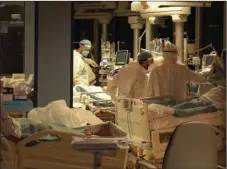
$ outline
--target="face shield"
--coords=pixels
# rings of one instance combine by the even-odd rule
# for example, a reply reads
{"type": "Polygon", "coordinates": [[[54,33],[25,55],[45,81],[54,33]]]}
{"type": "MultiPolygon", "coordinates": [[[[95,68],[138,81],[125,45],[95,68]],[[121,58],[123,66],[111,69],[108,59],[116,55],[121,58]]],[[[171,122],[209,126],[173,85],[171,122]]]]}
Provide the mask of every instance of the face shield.
{"type": "Polygon", "coordinates": [[[164,64],[165,63],[176,63],[177,61],[177,52],[169,51],[163,51],[164,64]]]}
{"type": "Polygon", "coordinates": [[[163,53],[164,63],[176,63],[177,61],[178,52],[177,48],[174,44],[168,43],[166,43],[164,48],[163,53]]]}

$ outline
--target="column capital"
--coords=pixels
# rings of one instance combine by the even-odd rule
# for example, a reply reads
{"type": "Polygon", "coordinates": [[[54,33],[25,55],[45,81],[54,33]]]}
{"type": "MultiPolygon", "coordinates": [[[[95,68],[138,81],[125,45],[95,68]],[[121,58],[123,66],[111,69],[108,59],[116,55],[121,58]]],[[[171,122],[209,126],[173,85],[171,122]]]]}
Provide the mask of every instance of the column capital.
{"type": "Polygon", "coordinates": [[[100,24],[109,24],[112,19],[112,17],[108,16],[103,16],[98,19],[98,20],[100,24]]]}
{"type": "Polygon", "coordinates": [[[175,22],[187,22],[188,15],[172,15],[172,21],[175,22]]]}
{"type": "Polygon", "coordinates": [[[128,17],[128,22],[130,25],[132,30],[133,29],[142,29],[144,25],[144,19],[140,18],[142,17],[136,16],[132,16],[128,17]]]}

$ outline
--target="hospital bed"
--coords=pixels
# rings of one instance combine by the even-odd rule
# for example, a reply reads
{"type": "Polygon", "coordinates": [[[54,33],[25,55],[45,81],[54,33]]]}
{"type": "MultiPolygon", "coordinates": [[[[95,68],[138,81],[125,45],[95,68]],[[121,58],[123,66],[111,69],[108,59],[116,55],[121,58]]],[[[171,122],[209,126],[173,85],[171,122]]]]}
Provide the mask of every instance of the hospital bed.
{"type": "Polygon", "coordinates": [[[106,96],[105,92],[80,92],[79,102],[85,104],[89,104],[87,105],[92,104],[93,106],[97,106],[102,107],[100,106],[107,107],[112,107],[114,106],[112,102],[111,98],[106,99],[102,99],[100,96],[98,97],[95,96],[99,94],[105,94],[106,96]],[[87,98],[83,98],[84,95],[87,98]]]}
{"type": "MultiPolygon", "coordinates": [[[[77,151],[73,150],[71,146],[71,142],[73,137],[83,136],[85,134],[82,134],[85,128],[79,128],[77,132],[72,132],[60,130],[56,130],[50,129],[44,130],[31,135],[21,140],[13,139],[9,137],[1,137],[1,153],[3,160],[1,163],[1,167],[13,169],[24,169],[28,168],[39,169],[48,169],[52,168],[59,169],[90,169],[93,165],[93,158],[92,153],[82,152],[77,151]],[[44,138],[51,138],[49,137],[57,138],[61,139],[49,139],[44,140],[44,138]]],[[[104,154],[103,161],[103,165],[105,169],[124,169],[126,168],[128,149],[123,149],[125,150],[120,150],[115,153],[109,153],[104,154]]],[[[99,125],[95,125],[91,126],[95,136],[106,137],[106,136],[115,138],[116,137],[126,138],[126,134],[113,124],[107,122],[99,125]]]]}
{"type": "Polygon", "coordinates": [[[73,89],[73,101],[76,103],[81,103],[88,106],[95,107],[112,107],[114,106],[112,102],[111,97],[104,92],[101,87],[94,86],[76,85],[73,89]]]}
{"type": "Polygon", "coordinates": [[[88,101],[89,94],[90,95],[100,94],[105,92],[81,92],[80,95],[79,100],[78,102],[74,102],[74,108],[80,108],[87,109],[93,112],[94,112],[95,115],[103,121],[110,121],[114,123],[115,123],[115,107],[112,101],[110,100],[94,100],[90,98],[88,101]],[[87,99],[87,100],[82,98],[85,94],[87,99]]]}
{"type": "MultiPolygon", "coordinates": [[[[153,160],[153,165],[154,163],[157,167],[159,162],[161,164],[169,140],[172,133],[176,127],[180,124],[184,122],[197,121],[205,122],[213,125],[220,128],[225,129],[225,112],[217,112],[205,114],[200,114],[185,118],[178,118],[168,114],[161,116],[150,116],[150,114],[155,114],[155,112],[151,113],[154,110],[150,110],[148,105],[141,100],[137,99],[118,98],[116,102],[116,124],[124,130],[128,134],[130,138],[132,143],[132,147],[134,147],[138,156],[146,155],[145,158],[147,160],[153,160]]],[[[217,140],[217,149],[219,150],[223,149],[225,141],[225,135],[223,130],[216,128],[217,140]]]]}
{"type": "Polygon", "coordinates": [[[111,97],[105,93],[101,87],[95,86],[88,86],[80,84],[79,84],[73,87],[73,94],[76,100],[79,99],[79,100],[84,99],[80,96],[87,94],[85,95],[89,96],[89,100],[94,101],[111,101],[111,97]]]}
{"type": "Polygon", "coordinates": [[[111,97],[104,92],[102,91],[100,87],[90,87],[79,85],[78,85],[74,87],[74,108],[80,108],[87,109],[93,112],[94,112],[94,114],[102,120],[105,121],[110,121],[114,123],[115,123],[115,106],[111,99],[111,97]]]}

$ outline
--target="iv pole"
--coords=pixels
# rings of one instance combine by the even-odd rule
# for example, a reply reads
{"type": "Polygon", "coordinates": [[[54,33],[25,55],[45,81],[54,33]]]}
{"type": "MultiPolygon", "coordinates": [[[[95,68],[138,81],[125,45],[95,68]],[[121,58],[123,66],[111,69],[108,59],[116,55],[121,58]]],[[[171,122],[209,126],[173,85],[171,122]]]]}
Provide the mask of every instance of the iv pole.
{"type": "Polygon", "coordinates": [[[199,53],[204,50],[210,48],[212,48],[215,52],[216,54],[216,51],[211,42],[210,44],[202,48],[197,50],[196,54],[199,53]]]}
{"type": "Polygon", "coordinates": [[[146,32],[146,29],[145,29],[141,36],[139,38],[139,53],[138,54],[142,53],[141,52],[141,42],[143,37],[146,32]]]}

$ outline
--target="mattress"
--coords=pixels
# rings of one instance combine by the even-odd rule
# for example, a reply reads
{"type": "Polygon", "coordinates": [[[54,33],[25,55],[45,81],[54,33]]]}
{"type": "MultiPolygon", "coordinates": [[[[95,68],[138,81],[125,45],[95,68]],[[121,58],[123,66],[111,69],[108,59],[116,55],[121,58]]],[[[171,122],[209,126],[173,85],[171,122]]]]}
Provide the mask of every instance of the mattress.
{"type": "Polygon", "coordinates": [[[211,124],[215,126],[225,125],[225,118],[226,120],[225,112],[221,111],[217,112],[215,112],[204,114],[200,114],[188,117],[181,118],[172,116],[167,114],[160,117],[156,117],[149,115],[149,120],[150,130],[152,131],[156,130],[172,128],[184,122],[194,121],[198,121],[205,122],[211,124]]]}

